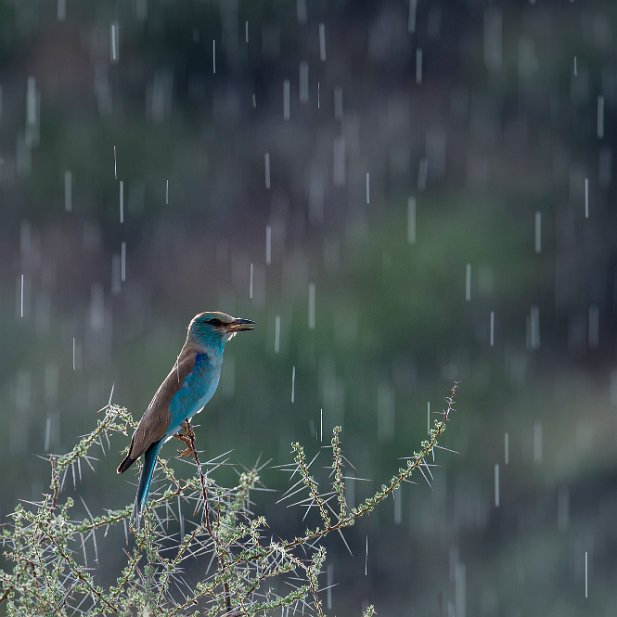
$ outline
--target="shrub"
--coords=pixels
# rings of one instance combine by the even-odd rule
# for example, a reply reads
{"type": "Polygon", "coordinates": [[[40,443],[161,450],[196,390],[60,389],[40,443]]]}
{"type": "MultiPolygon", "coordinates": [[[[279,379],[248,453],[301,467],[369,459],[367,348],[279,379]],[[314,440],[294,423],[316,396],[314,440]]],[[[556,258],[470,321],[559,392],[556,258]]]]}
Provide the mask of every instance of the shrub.
{"type": "MultiPolygon", "coordinates": [[[[291,485],[281,500],[289,499],[319,514],[317,525],[292,538],[274,537],[264,517],[252,512],[251,494],[260,489],[261,468],[257,465],[241,473],[232,489],[216,484],[211,467],[201,461],[193,440],[191,450],[196,472],[186,480],[179,480],[166,460],[161,457],[157,472],[165,487],[153,493],[139,529],[130,524],[132,505],[76,520],[73,499],[62,494],[68,473],[80,472],[82,464],[92,466],[97,449],[107,455],[110,434],[130,432],[136,424],[127,409],[109,404],[94,430],[82,438],[68,454],[50,457],[51,473],[50,491],[39,502],[16,507],[2,533],[4,556],[12,567],[0,573],[0,605],[5,604],[8,615],[160,615],[169,616],[200,615],[220,617],[267,615],[284,607],[301,608],[304,615],[325,616],[319,581],[326,558],[323,539],[353,525],[401,487],[416,472],[432,476],[428,457],[433,456],[452,412],[456,390],[454,385],[438,418],[420,447],[377,492],[354,507],[349,507],[345,494],[345,460],[341,447],[341,427],[334,427],[331,441],[330,482],[324,493],[311,470],[319,454],[309,461],[301,444],[292,443],[293,461],[288,467],[291,485]],[[98,542],[114,526],[125,526],[127,562],[115,582],[106,587],[96,584],[84,546],[91,542],[98,560],[98,542]],[[200,581],[187,586],[182,575],[190,562],[203,558],[210,563],[200,581]],[[183,515],[181,503],[195,505],[193,518],[183,515]],[[169,527],[180,530],[169,534],[169,527]]],[[[370,605],[363,615],[372,616],[375,609],[370,605]]]]}

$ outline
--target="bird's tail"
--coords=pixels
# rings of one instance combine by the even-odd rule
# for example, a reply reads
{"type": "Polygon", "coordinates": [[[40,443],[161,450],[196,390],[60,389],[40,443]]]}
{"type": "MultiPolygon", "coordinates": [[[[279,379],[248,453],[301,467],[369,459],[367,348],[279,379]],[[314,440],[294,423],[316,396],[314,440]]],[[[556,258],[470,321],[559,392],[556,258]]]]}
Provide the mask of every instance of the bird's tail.
{"type": "Polygon", "coordinates": [[[134,505],[133,514],[133,522],[138,529],[139,527],[141,515],[146,504],[154,471],[156,466],[157,458],[160,449],[163,443],[162,439],[154,443],[145,451],[144,461],[134,505]]]}

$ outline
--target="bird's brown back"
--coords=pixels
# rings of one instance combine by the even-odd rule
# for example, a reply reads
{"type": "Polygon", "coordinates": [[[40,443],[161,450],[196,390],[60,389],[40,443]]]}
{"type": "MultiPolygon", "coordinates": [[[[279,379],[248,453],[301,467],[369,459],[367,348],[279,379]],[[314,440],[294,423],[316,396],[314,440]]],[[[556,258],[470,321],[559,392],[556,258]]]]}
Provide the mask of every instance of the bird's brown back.
{"type": "Polygon", "coordinates": [[[147,408],[134,434],[128,457],[135,460],[153,444],[164,437],[170,422],[170,404],[173,397],[182,385],[186,376],[190,373],[194,366],[198,350],[192,343],[186,343],[171,370],[158,389],[147,408]]]}

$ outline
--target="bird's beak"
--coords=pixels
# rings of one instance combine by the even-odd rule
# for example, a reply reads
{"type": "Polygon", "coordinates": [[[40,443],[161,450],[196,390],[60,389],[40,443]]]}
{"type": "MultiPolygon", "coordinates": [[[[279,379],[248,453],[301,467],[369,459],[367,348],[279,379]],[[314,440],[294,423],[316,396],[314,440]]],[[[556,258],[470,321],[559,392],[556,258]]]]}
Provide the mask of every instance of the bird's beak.
{"type": "Polygon", "coordinates": [[[236,332],[255,329],[255,322],[251,320],[242,318],[235,318],[227,327],[227,332],[236,332]]]}

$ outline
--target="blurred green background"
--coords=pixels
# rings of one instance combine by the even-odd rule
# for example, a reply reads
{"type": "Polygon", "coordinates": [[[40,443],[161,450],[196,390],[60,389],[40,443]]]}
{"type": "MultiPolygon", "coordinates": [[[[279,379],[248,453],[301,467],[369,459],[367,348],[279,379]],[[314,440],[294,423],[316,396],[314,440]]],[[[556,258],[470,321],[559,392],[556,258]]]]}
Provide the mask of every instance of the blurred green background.
{"type": "MultiPolygon", "coordinates": [[[[328,544],[332,564],[323,578],[330,614],[349,617],[373,601],[381,616],[528,616],[613,615],[615,607],[617,487],[617,222],[613,146],[617,133],[617,9],[611,1],[385,0],[381,2],[149,0],[114,2],[0,0],[0,414],[2,425],[0,516],[4,521],[19,499],[36,499],[48,484],[45,453],[65,451],[92,426],[110,397],[140,416],[183,342],[187,322],[197,311],[218,309],[255,320],[259,328],[229,345],[219,392],[199,419],[198,440],[211,457],[233,449],[231,460],[248,466],[260,457],[286,464],[292,439],[318,450],[321,409],[325,433],[341,422],[346,453],[366,482],[347,482],[351,501],[377,487],[416,446],[426,433],[427,411],[439,411],[453,379],[461,382],[457,408],[444,444],[461,455],[441,452],[431,489],[423,481],[346,535],[353,557],[337,537],[328,544]]],[[[130,503],[135,487],[115,473],[123,443],[93,473],[86,470],[78,492],[93,512],[130,503]]],[[[302,511],[274,505],[267,495],[258,504],[271,518],[274,533],[291,534],[300,527],[302,511]]],[[[125,559],[114,539],[99,573],[102,582],[115,575],[125,559]]],[[[266,485],[285,487],[284,475],[273,470],[264,473],[266,485]]]]}

